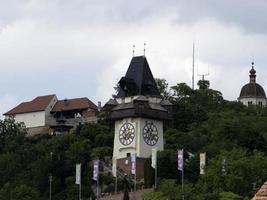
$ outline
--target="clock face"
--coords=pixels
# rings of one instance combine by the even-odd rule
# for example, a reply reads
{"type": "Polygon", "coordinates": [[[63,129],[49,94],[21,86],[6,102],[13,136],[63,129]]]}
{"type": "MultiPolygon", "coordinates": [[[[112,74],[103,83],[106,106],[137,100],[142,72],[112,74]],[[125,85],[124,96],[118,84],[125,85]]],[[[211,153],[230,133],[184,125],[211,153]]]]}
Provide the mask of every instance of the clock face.
{"type": "Polygon", "coordinates": [[[135,135],[135,129],[133,125],[134,124],[128,123],[130,122],[125,122],[121,127],[119,131],[119,139],[120,143],[124,145],[128,145],[132,143],[134,139],[135,135]]]}
{"type": "Polygon", "coordinates": [[[154,122],[147,122],[143,129],[143,136],[144,140],[148,145],[153,146],[157,143],[159,136],[158,138],[158,134],[157,127],[152,123],[154,122]]]}

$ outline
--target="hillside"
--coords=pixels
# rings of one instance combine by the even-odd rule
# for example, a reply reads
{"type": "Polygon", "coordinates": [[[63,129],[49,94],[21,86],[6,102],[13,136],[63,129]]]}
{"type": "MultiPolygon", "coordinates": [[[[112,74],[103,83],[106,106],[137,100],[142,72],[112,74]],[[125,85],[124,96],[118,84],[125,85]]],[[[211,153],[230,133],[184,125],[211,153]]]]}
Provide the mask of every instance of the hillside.
{"type": "MultiPolygon", "coordinates": [[[[196,200],[237,199],[252,198],[257,188],[261,186],[263,182],[267,180],[267,146],[267,108],[251,106],[246,107],[237,102],[230,102],[223,99],[222,94],[218,91],[210,89],[208,81],[199,81],[199,89],[193,90],[184,83],[177,84],[169,90],[166,81],[158,79],[161,93],[173,103],[173,121],[166,125],[164,134],[165,150],[158,154],[158,174],[159,188],[158,192],[147,194],[144,199],[181,199],[181,174],[177,169],[176,150],[183,148],[185,152],[185,199],[196,200]],[[202,151],[207,153],[207,166],[204,175],[199,176],[199,155],[202,151]]],[[[92,160],[97,158],[108,163],[112,155],[113,137],[112,127],[107,126],[104,113],[101,114],[103,120],[98,124],[87,124],[79,126],[76,130],[68,134],[56,136],[43,135],[31,137],[25,137],[25,131],[22,124],[17,124],[11,120],[0,120],[0,200],[24,200],[49,199],[49,174],[53,174],[52,191],[54,200],[78,199],[78,186],[74,184],[75,180],[75,163],[82,163],[82,187],[83,199],[94,197],[95,183],[92,179],[92,160]]],[[[114,191],[114,179],[110,173],[102,171],[100,175],[100,184],[102,193],[109,193],[114,191]]],[[[151,187],[154,183],[154,172],[150,165],[150,160],[147,160],[144,186],[151,187]]],[[[123,183],[119,178],[118,189],[122,191],[123,183]]]]}

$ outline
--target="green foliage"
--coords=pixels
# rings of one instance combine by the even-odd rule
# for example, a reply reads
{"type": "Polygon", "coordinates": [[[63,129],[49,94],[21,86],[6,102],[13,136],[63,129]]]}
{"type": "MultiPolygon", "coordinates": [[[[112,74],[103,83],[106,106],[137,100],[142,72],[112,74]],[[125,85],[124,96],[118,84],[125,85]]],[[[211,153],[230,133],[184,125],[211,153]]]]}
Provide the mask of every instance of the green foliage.
{"type": "MultiPolygon", "coordinates": [[[[169,88],[165,79],[158,79],[157,83],[162,95],[173,103],[173,127],[164,132],[164,151],[158,153],[158,180],[159,184],[158,192],[144,194],[144,199],[175,200],[182,200],[182,195],[191,200],[227,200],[250,199],[255,193],[255,189],[261,186],[263,182],[267,180],[267,145],[267,108],[254,106],[247,107],[237,102],[225,101],[220,92],[210,88],[208,81],[199,81],[199,89],[193,90],[183,82],[169,88]],[[184,190],[181,185],[181,172],[177,170],[177,158],[176,151],[181,148],[185,149],[184,190]],[[199,176],[199,155],[202,151],[207,153],[207,164],[204,175],[199,176]]],[[[69,199],[75,199],[78,195],[78,185],[75,185],[75,163],[82,163],[82,169],[83,199],[89,198],[96,199],[92,187],[96,183],[92,181],[92,160],[97,158],[104,160],[112,155],[113,136],[114,134],[111,128],[101,124],[86,124],[78,126],[72,133],[53,137],[46,135],[30,137],[25,137],[25,127],[21,124],[16,123],[11,119],[0,120],[0,199],[17,199],[48,199],[49,185],[48,178],[51,172],[53,176],[53,185],[52,192],[54,200],[69,199]],[[52,157],[49,152],[53,152],[52,157]]],[[[108,172],[101,172],[99,178],[101,192],[114,192],[114,178],[108,172]]],[[[151,162],[149,158],[145,164],[145,187],[151,187],[154,183],[154,171],[151,167],[151,162]]],[[[123,190],[125,199],[129,199],[130,182],[118,179],[118,189],[123,190]]]]}
{"type": "Polygon", "coordinates": [[[143,196],[143,200],[168,200],[168,198],[164,196],[165,195],[161,192],[148,192],[150,193],[145,193],[143,196]]]}
{"type": "MultiPolygon", "coordinates": [[[[105,126],[96,124],[86,124],[81,126],[79,131],[74,131],[73,133],[61,135],[53,137],[48,135],[29,137],[25,137],[23,125],[15,123],[13,119],[0,121],[1,140],[0,161],[0,196],[6,199],[11,199],[10,195],[12,195],[12,199],[47,199],[49,195],[49,184],[48,180],[51,172],[53,176],[53,180],[52,195],[54,200],[67,199],[75,199],[78,195],[78,185],[74,185],[75,179],[75,163],[82,163],[82,171],[83,197],[86,198],[92,197],[94,200],[94,195],[91,188],[92,166],[91,159],[95,156],[102,158],[111,155],[113,141],[113,135],[109,128],[105,126]],[[53,152],[52,157],[49,152],[53,152]]],[[[104,178],[100,184],[109,184],[113,179],[104,178]]]]}
{"type": "Polygon", "coordinates": [[[39,199],[39,195],[37,190],[35,188],[27,186],[22,184],[23,185],[19,185],[15,187],[14,187],[9,183],[8,183],[4,185],[4,186],[0,191],[0,200],[6,200],[10,199],[15,200],[34,200],[39,199]]]}
{"type": "Polygon", "coordinates": [[[168,88],[168,84],[166,80],[166,79],[157,78],[155,79],[156,83],[156,84],[160,93],[160,95],[166,99],[168,99],[170,97],[171,93],[170,89],[168,88]]]}
{"type": "Polygon", "coordinates": [[[244,199],[240,196],[231,192],[222,192],[219,194],[220,200],[241,200],[244,199]]]}

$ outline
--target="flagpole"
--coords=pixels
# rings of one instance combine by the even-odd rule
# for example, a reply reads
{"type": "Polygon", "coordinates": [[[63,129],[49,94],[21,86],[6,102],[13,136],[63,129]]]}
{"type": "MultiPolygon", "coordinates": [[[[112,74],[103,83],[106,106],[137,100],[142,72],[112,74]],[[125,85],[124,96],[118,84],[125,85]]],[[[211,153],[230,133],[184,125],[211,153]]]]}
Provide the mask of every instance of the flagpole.
{"type": "Polygon", "coordinates": [[[135,163],[135,182],[134,189],[136,192],[136,172],[137,174],[136,165],[136,161],[135,163]]]}
{"type": "Polygon", "coordinates": [[[181,179],[182,185],[182,200],[184,200],[184,150],[182,149],[179,150],[178,148],[177,154],[179,155],[177,155],[178,159],[177,157],[178,165],[178,170],[181,171],[181,177],[182,181],[181,179]]]}
{"type": "Polygon", "coordinates": [[[82,188],[81,183],[80,181],[79,188],[79,200],[82,200],[81,195],[81,186],[82,188]]]}
{"type": "MultiPolygon", "coordinates": [[[[81,174],[82,168],[80,171],[80,178],[79,191],[79,200],[82,200],[81,195],[82,181],[81,182],[82,176],[82,172],[81,174]]],[[[81,168],[81,167],[80,166],[80,168],[81,168]]]]}
{"type": "Polygon", "coordinates": [[[184,200],[184,168],[182,171],[182,200],[184,200]]]}
{"type": "Polygon", "coordinates": [[[98,189],[99,185],[99,178],[97,176],[97,189],[96,187],[97,193],[97,200],[99,197],[99,187],[98,189]]]}
{"type": "Polygon", "coordinates": [[[117,175],[116,173],[115,182],[115,194],[117,194],[117,175]]]}
{"type": "Polygon", "coordinates": [[[53,180],[52,175],[52,169],[53,165],[52,167],[53,163],[53,152],[50,152],[50,157],[51,165],[50,169],[49,184],[49,200],[52,200],[52,178],[53,180]]]}
{"type": "Polygon", "coordinates": [[[157,189],[157,162],[156,160],[155,173],[155,189],[157,189]]]}

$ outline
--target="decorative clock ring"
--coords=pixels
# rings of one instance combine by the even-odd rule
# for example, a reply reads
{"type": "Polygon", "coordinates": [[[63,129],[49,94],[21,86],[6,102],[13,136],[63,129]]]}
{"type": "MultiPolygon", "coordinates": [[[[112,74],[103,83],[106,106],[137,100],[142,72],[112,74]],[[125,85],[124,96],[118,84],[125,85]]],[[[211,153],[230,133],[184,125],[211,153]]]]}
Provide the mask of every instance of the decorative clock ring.
{"type": "Polygon", "coordinates": [[[133,142],[135,135],[135,129],[133,125],[134,124],[128,123],[130,122],[125,122],[121,127],[119,131],[119,140],[121,144],[125,145],[129,145],[133,142]]]}
{"type": "Polygon", "coordinates": [[[143,138],[146,143],[147,144],[151,146],[154,146],[157,142],[159,138],[157,128],[153,123],[154,122],[146,122],[146,124],[143,129],[143,138]]]}

